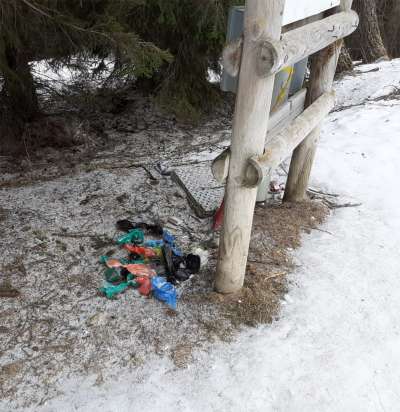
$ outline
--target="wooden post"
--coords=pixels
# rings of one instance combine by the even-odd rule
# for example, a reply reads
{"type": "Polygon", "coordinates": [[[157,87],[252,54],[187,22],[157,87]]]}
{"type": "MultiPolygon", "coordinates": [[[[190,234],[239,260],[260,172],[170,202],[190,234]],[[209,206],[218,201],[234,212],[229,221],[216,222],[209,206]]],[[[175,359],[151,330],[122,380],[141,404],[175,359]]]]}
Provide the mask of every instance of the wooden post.
{"type": "Polygon", "coordinates": [[[238,291],[243,285],[249,247],[257,188],[249,188],[244,186],[248,158],[263,154],[273,89],[274,75],[264,78],[259,76],[256,71],[258,64],[260,44],[267,39],[276,40],[280,39],[284,6],[285,0],[246,0],[243,47],[239,75],[239,80],[235,111],[227,185],[225,195],[224,223],[221,235],[215,287],[220,293],[230,293],[238,291]]]}
{"type": "MultiPolygon", "coordinates": [[[[295,202],[299,202],[305,200],[311,171],[320,135],[320,124],[310,134],[294,151],[292,158],[284,197],[284,201],[295,202]]],[[[319,52],[313,57],[311,67],[311,75],[308,95],[306,104],[310,105],[323,94],[331,90],[339,56],[343,40],[339,40],[319,52]]],[[[351,9],[352,0],[342,0],[340,7],[342,11],[347,11],[351,9]]]]}

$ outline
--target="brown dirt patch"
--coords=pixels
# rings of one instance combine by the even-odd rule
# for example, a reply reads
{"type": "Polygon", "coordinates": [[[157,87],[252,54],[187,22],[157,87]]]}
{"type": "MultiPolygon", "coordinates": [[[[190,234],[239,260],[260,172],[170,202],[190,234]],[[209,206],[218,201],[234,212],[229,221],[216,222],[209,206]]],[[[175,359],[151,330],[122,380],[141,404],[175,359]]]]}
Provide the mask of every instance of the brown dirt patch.
{"type": "MultiPolygon", "coordinates": [[[[236,331],[244,327],[254,327],[258,325],[270,323],[279,316],[280,303],[287,292],[287,275],[295,269],[290,252],[301,245],[301,236],[303,232],[309,232],[322,224],[330,213],[329,208],[320,201],[308,201],[301,203],[275,203],[256,207],[246,275],[244,285],[240,292],[228,295],[224,295],[211,291],[192,294],[183,298],[186,304],[195,308],[200,313],[209,309],[210,305],[214,308],[212,320],[197,318],[196,320],[203,335],[207,336],[207,342],[222,341],[232,341],[236,331]]],[[[196,342],[189,340],[183,344],[179,344],[171,350],[170,356],[174,364],[179,368],[186,367],[192,358],[192,353],[198,346],[196,342]]],[[[213,264],[209,265],[214,269],[217,256],[217,248],[210,253],[213,264]]],[[[209,282],[213,281],[214,271],[209,271],[209,282]]]]}
{"type": "Polygon", "coordinates": [[[253,228],[252,241],[250,247],[247,270],[243,289],[238,293],[224,296],[213,293],[209,294],[209,299],[220,307],[224,316],[236,327],[247,326],[269,323],[279,314],[280,302],[287,290],[287,284],[286,275],[294,269],[290,252],[301,245],[301,235],[303,231],[309,232],[321,225],[329,214],[329,209],[320,202],[310,201],[296,204],[286,203],[256,207],[253,228]]]}
{"type": "Polygon", "coordinates": [[[180,344],[171,350],[170,356],[175,366],[179,368],[185,367],[192,360],[192,356],[193,346],[188,344],[180,344]]]}

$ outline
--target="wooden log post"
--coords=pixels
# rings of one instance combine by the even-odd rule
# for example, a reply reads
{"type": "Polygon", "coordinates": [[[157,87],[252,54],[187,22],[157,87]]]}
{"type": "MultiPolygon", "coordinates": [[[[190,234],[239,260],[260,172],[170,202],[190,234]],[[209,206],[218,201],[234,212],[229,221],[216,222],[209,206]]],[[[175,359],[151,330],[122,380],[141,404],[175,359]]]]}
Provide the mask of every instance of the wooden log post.
{"type": "Polygon", "coordinates": [[[268,39],[279,40],[281,34],[284,5],[285,0],[246,0],[243,45],[239,75],[239,80],[234,119],[228,177],[225,195],[224,222],[221,235],[215,287],[218,292],[225,293],[232,293],[240,290],[243,285],[250,239],[257,192],[257,188],[249,188],[244,185],[248,159],[263,153],[268,124],[268,114],[270,110],[274,80],[274,76],[260,77],[256,72],[257,61],[260,57],[259,50],[260,43],[268,39]]]}
{"type": "MultiPolygon", "coordinates": [[[[306,199],[306,195],[313,163],[318,143],[320,137],[321,125],[319,125],[308,136],[294,151],[291,161],[284,197],[284,201],[293,202],[300,202],[306,199]]],[[[319,52],[312,58],[310,82],[306,105],[310,105],[323,94],[331,90],[339,56],[343,41],[339,40],[319,52]]],[[[352,0],[342,0],[340,7],[342,11],[349,11],[351,8],[352,0]]]]}

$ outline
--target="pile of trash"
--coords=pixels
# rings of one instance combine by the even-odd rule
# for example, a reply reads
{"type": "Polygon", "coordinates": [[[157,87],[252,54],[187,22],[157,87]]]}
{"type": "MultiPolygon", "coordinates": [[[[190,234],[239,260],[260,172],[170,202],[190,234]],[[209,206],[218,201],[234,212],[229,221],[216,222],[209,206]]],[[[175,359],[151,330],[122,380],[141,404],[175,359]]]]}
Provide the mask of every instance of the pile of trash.
{"type": "Polygon", "coordinates": [[[273,180],[270,182],[269,189],[269,195],[270,193],[272,199],[277,200],[282,200],[285,190],[285,185],[284,183],[280,183],[280,185],[277,181],[273,180]]]}
{"type": "Polygon", "coordinates": [[[177,304],[177,294],[176,285],[187,280],[200,270],[201,261],[200,256],[193,254],[185,254],[177,247],[175,237],[169,232],[157,224],[133,223],[128,220],[119,220],[116,228],[127,233],[116,240],[117,244],[129,253],[126,258],[119,259],[101,255],[100,262],[106,265],[104,286],[100,290],[108,299],[112,299],[130,287],[136,289],[140,295],[148,297],[152,295],[157,299],[164,302],[175,311],[177,304]],[[145,241],[145,231],[152,237],[145,241]]]}

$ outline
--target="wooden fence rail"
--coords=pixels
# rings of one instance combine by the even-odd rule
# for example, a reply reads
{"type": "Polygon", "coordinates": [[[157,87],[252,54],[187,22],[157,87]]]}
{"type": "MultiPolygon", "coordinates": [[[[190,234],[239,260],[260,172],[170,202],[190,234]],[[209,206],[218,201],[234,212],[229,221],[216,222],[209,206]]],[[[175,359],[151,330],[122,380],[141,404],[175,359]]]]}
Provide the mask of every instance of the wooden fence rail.
{"type": "Polygon", "coordinates": [[[357,13],[353,11],[349,11],[339,13],[290,31],[284,34],[279,42],[267,41],[260,44],[260,56],[257,61],[258,65],[258,74],[261,76],[266,76],[277,73],[285,67],[290,66],[307,57],[323,49],[338,40],[349,35],[357,28],[359,20],[357,13]]]}
{"type": "Polygon", "coordinates": [[[324,119],[334,107],[335,101],[335,93],[332,91],[326,93],[320,97],[290,124],[274,137],[269,143],[265,152],[262,156],[250,158],[247,168],[245,186],[252,187],[258,186],[264,177],[274,171],[292,152],[324,119]]]}
{"type": "MultiPolygon", "coordinates": [[[[306,95],[307,90],[304,88],[289,98],[287,102],[286,102],[273,113],[271,115],[268,124],[268,131],[265,139],[267,142],[271,141],[274,137],[292,121],[304,111],[306,95]]],[[[221,153],[217,158],[215,158],[212,164],[212,172],[215,179],[220,183],[225,183],[228,175],[230,156],[230,149],[228,148],[221,153]]]]}

